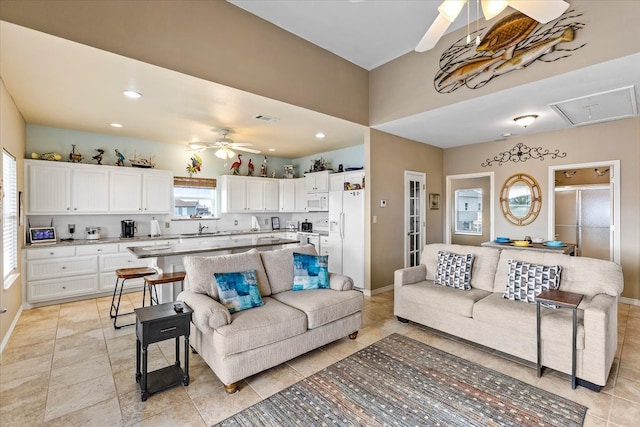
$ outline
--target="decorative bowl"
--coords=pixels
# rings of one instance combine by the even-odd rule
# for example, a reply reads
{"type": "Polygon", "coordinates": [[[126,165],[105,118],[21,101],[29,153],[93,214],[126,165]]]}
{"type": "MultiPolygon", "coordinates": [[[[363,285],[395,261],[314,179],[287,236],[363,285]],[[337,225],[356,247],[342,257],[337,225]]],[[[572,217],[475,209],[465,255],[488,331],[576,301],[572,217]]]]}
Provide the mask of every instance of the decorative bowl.
{"type": "Polygon", "coordinates": [[[498,243],[508,243],[510,242],[510,238],[506,237],[498,237],[494,240],[498,243]]]}
{"type": "Polygon", "coordinates": [[[555,247],[559,247],[563,245],[563,242],[561,241],[549,241],[545,243],[545,245],[555,247]]]}
{"type": "Polygon", "coordinates": [[[540,237],[536,237],[532,239],[532,242],[535,243],[544,243],[545,239],[540,237]]]}
{"type": "Polygon", "coordinates": [[[525,247],[530,245],[529,241],[525,240],[516,240],[512,243],[516,246],[518,246],[525,247]]]}

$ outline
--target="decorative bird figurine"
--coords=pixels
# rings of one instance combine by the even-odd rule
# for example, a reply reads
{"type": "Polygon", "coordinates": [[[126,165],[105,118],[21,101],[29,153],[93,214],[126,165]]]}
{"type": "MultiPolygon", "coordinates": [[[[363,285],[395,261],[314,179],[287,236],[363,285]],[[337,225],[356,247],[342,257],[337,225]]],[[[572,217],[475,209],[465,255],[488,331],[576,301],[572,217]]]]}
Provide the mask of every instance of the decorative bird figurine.
{"type": "Polygon", "coordinates": [[[247,176],[253,176],[254,170],[254,164],[252,163],[252,159],[250,158],[248,165],[248,171],[247,176]]]}
{"type": "Polygon", "coordinates": [[[194,174],[196,174],[201,171],[202,161],[201,157],[198,154],[194,153],[191,158],[191,163],[187,165],[186,170],[189,174],[191,176],[194,174]]]}
{"type": "Polygon", "coordinates": [[[125,157],[116,147],[115,152],[115,154],[117,158],[116,165],[117,166],[124,166],[125,164],[125,157]]]}
{"type": "Polygon", "coordinates": [[[233,175],[240,175],[239,169],[242,163],[241,156],[243,155],[239,154],[237,156],[238,160],[232,164],[230,170],[234,171],[233,172],[233,175]]]}
{"type": "Polygon", "coordinates": [[[95,149],[98,153],[91,158],[94,160],[96,160],[98,165],[101,165],[102,158],[105,151],[102,149],[95,149]]]}
{"type": "Polygon", "coordinates": [[[266,177],[267,175],[267,158],[265,155],[263,162],[263,163],[261,166],[261,177],[266,177]]]}
{"type": "Polygon", "coordinates": [[[602,170],[602,169],[595,168],[594,170],[598,177],[599,176],[603,176],[609,172],[609,168],[605,169],[602,170]]]}

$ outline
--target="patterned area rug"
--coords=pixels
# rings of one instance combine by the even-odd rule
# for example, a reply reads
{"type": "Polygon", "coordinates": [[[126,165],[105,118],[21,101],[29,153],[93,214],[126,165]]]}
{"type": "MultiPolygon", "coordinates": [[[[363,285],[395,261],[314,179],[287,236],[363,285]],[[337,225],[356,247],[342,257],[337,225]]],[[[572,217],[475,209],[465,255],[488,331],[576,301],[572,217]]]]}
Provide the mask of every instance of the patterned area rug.
{"type": "Polygon", "coordinates": [[[393,334],[223,421],[219,426],[467,426],[582,426],[587,408],[581,405],[399,334],[393,334]]]}

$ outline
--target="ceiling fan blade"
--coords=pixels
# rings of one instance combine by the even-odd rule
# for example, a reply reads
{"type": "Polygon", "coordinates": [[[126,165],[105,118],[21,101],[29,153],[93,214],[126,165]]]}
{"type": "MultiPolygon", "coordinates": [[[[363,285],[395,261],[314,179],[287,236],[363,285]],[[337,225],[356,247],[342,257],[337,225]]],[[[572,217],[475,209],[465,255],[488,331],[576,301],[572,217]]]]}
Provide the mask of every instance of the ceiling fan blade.
{"type": "Polygon", "coordinates": [[[233,147],[234,151],[235,150],[252,153],[257,154],[261,153],[260,152],[259,150],[243,147],[233,147]]]}
{"type": "Polygon", "coordinates": [[[417,52],[423,52],[431,49],[435,46],[447,29],[451,23],[441,14],[439,14],[416,47],[415,50],[417,52]]]}
{"type": "Polygon", "coordinates": [[[549,0],[545,1],[533,0],[507,0],[508,5],[530,17],[543,24],[560,17],[569,6],[568,2],[561,0],[549,0]]]}
{"type": "Polygon", "coordinates": [[[234,142],[229,145],[232,147],[236,147],[251,146],[254,144],[250,142],[234,142]]]}
{"type": "Polygon", "coordinates": [[[454,22],[457,17],[462,9],[467,0],[445,0],[438,8],[439,13],[446,19],[451,23],[454,22]]]}

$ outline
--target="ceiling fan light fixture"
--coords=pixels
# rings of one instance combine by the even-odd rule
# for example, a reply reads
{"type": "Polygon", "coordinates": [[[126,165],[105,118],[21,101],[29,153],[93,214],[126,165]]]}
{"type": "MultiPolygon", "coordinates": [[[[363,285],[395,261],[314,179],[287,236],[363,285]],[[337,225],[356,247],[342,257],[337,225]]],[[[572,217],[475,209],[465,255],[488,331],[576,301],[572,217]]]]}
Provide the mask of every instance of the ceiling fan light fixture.
{"type": "Polygon", "coordinates": [[[221,159],[226,160],[235,157],[235,153],[231,150],[228,148],[224,147],[219,149],[215,152],[215,156],[221,159]]]}
{"type": "Polygon", "coordinates": [[[125,96],[131,99],[138,99],[142,97],[142,94],[139,92],[132,90],[124,90],[123,93],[125,96]]]}
{"type": "Polygon", "coordinates": [[[503,11],[507,7],[508,3],[506,0],[481,0],[481,5],[484,16],[487,21],[495,17],[503,11]]]}
{"type": "Polygon", "coordinates": [[[438,8],[438,10],[445,19],[451,23],[454,22],[467,0],[445,0],[438,8]]]}
{"type": "Polygon", "coordinates": [[[517,124],[525,128],[534,122],[538,117],[538,115],[532,115],[526,115],[517,117],[513,119],[517,124]]]}

